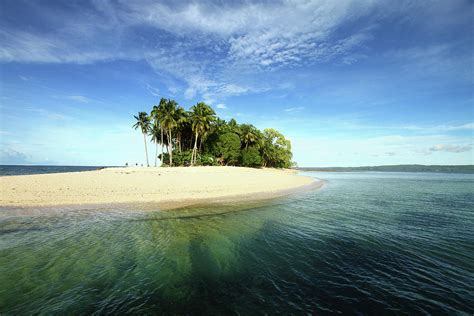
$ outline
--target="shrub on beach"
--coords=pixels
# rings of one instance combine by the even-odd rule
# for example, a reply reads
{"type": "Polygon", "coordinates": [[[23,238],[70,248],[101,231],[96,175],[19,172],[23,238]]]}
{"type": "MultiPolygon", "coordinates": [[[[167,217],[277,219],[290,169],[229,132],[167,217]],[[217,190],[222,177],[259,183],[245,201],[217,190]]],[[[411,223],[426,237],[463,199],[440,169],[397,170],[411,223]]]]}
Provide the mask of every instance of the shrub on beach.
{"type": "Polygon", "coordinates": [[[216,166],[218,165],[217,158],[212,155],[208,154],[205,154],[198,156],[198,161],[200,165],[207,166],[216,166]]]}

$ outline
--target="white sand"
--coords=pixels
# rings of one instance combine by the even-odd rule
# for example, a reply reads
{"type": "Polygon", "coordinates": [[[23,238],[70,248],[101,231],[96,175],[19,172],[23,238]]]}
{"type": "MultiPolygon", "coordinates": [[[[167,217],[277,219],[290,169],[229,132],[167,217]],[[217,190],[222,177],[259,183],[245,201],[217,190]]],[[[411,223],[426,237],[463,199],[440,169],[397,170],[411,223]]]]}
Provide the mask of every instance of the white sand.
{"type": "Polygon", "coordinates": [[[82,204],[125,203],[169,203],[190,200],[210,200],[222,198],[248,199],[263,196],[280,195],[291,190],[302,188],[314,184],[313,178],[296,175],[294,171],[288,170],[264,169],[256,169],[236,167],[187,167],[165,168],[109,168],[96,171],[0,177],[0,206],[44,206],[82,204]]]}

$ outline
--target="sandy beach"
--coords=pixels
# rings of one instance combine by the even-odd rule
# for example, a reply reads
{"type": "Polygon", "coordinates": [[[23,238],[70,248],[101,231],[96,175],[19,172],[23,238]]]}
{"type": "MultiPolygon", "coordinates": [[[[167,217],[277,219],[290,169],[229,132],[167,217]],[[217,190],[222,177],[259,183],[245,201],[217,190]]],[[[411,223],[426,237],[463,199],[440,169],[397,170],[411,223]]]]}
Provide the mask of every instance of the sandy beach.
{"type": "Polygon", "coordinates": [[[94,171],[65,173],[30,175],[0,177],[0,187],[1,191],[0,206],[41,206],[122,203],[156,203],[169,204],[187,201],[194,201],[232,198],[233,199],[252,199],[265,198],[287,194],[291,191],[307,187],[320,185],[311,178],[298,175],[293,170],[257,169],[237,167],[207,167],[143,168],[127,167],[129,168],[110,168],[94,171]]]}

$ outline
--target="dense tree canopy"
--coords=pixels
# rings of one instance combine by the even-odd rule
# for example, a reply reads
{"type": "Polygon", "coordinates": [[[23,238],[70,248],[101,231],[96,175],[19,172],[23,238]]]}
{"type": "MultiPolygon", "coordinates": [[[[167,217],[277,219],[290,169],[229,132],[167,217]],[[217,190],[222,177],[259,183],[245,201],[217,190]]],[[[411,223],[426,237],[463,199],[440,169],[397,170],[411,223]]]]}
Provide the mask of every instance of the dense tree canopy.
{"type": "MultiPolygon", "coordinates": [[[[140,129],[144,135],[150,134],[152,141],[156,144],[155,155],[155,167],[157,158],[161,159],[163,165],[170,166],[211,165],[228,165],[254,167],[264,167],[287,168],[291,167],[292,163],[291,143],[281,133],[271,128],[261,131],[251,124],[238,124],[236,120],[232,119],[227,122],[217,117],[214,110],[208,105],[203,102],[198,103],[186,111],[173,100],[162,98],[158,105],[153,106],[151,113],[141,112],[135,117],[137,121],[134,127],[140,129]],[[159,145],[161,145],[161,154],[157,154],[159,145]]],[[[145,152],[147,150],[145,138],[145,152]]]]}
{"type": "Polygon", "coordinates": [[[261,166],[262,162],[262,158],[260,152],[257,147],[250,147],[242,150],[241,161],[241,165],[245,167],[257,167],[261,166]]]}
{"type": "Polygon", "coordinates": [[[226,133],[219,135],[218,139],[214,146],[211,146],[214,148],[210,153],[221,159],[221,161],[227,165],[237,165],[238,161],[241,154],[241,144],[239,136],[235,133],[231,132],[226,132],[226,133]]]}

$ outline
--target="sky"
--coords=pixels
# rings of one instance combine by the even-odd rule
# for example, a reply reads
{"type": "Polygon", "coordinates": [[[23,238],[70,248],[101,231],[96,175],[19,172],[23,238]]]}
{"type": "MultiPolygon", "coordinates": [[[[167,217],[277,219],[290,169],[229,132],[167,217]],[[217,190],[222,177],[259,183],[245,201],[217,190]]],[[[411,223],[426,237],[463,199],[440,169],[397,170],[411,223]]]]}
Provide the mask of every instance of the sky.
{"type": "MultiPolygon", "coordinates": [[[[0,8],[0,164],[116,165],[144,163],[143,139],[140,132],[132,129],[133,115],[140,111],[149,111],[162,97],[174,99],[186,109],[200,101],[210,104],[222,119],[234,118],[240,123],[250,123],[261,129],[273,127],[291,140],[294,159],[300,166],[352,166],[402,164],[474,164],[474,3],[468,0],[424,1],[354,0],[328,1],[103,1],[1,0],[0,8]]],[[[149,143],[150,156],[154,155],[154,146],[149,143]]]]}

